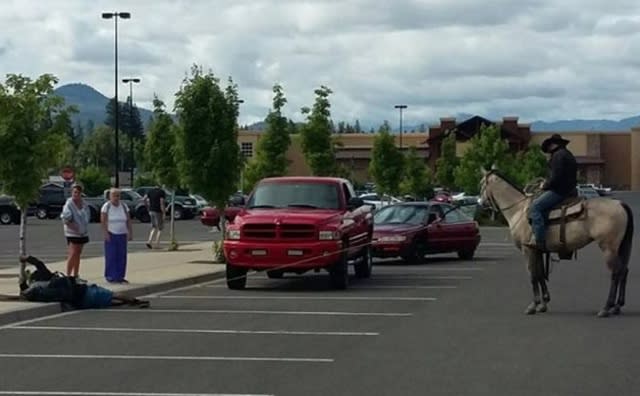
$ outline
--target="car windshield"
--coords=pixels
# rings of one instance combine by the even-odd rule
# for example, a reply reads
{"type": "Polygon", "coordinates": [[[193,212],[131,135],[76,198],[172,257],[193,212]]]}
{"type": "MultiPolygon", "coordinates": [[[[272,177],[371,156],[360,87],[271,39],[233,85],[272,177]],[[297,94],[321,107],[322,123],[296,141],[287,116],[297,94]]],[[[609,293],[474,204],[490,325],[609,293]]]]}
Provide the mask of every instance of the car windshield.
{"type": "Polygon", "coordinates": [[[428,207],[424,206],[410,205],[396,205],[392,206],[388,206],[378,211],[374,217],[374,224],[378,225],[387,224],[404,224],[417,225],[422,223],[428,214],[428,207]]]}
{"type": "Polygon", "coordinates": [[[289,207],[315,209],[339,209],[341,205],[338,193],[338,190],[334,184],[302,182],[290,182],[285,183],[264,183],[257,186],[247,205],[248,208],[282,208],[289,207]]]}

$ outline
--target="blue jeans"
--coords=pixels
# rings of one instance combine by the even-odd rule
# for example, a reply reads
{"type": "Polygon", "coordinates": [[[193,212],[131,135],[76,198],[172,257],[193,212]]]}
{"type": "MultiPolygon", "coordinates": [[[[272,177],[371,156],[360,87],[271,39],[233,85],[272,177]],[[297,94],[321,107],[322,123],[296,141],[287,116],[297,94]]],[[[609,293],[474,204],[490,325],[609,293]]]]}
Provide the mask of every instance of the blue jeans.
{"type": "Polygon", "coordinates": [[[546,242],[546,221],[549,213],[553,207],[561,203],[566,197],[553,191],[547,190],[534,200],[531,207],[530,214],[533,232],[537,243],[541,244],[546,242]]]}

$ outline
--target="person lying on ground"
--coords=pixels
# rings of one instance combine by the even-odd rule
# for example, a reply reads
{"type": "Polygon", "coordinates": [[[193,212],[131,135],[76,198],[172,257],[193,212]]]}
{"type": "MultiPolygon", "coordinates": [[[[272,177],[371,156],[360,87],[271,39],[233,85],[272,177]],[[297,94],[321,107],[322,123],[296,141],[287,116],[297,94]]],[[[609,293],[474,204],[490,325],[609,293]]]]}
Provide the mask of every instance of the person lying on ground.
{"type": "Polygon", "coordinates": [[[115,293],[110,290],[97,285],[80,282],[74,277],[69,277],[57,272],[51,272],[42,261],[32,256],[22,256],[19,261],[34,265],[36,270],[28,274],[27,278],[20,284],[20,296],[13,299],[24,299],[35,302],[57,302],[66,303],[77,309],[104,308],[114,306],[128,305],[146,308],[150,306],[149,301],[142,300],[119,293],[115,293]]]}

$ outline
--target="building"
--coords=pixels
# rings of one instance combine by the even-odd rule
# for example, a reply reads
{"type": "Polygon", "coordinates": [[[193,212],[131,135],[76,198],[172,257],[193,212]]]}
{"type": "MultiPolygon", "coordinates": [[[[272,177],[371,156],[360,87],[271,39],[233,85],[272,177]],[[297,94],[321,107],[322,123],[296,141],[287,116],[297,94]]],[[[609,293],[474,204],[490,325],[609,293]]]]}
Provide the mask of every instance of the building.
{"type": "MultiPolygon", "coordinates": [[[[579,178],[587,183],[603,184],[618,189],[640,189],[640,127],[629,130],[613,132],[589,131],[580,131],[560,132],[561,135],[570,141],[569,148],[575,155],[579,165],[579,178]]],[[[501,128],[502,137],[508,141],[513,152],[527,148],[531,144],[538,144],[555,132],[538,133],[530,131],[530,124],[518,123],[518,117],[504,117],[499,121],[492,121],[479,116],[475,116],[458,123],[455,118],[441,118],[439,125],[429,126],[429,133],[403,133],[401,147],[405,150],[414,145],[431,169],[435,169],[435,163],[440,154],[442,140],[450,133],[456,133],[456,153],[461,157],[470,145],[470,139],[479,132],[482,125],[497,125],[501,128]]],[[[368,171],[375,134],[367,133],[358,134],[335,134],[334,138],[338,146],[337,161],[346,166],[351,172],[353,179],[359,182],[372,181],[368,171]]],[[[311,171],[305,161],[301,147],[300,136],[292,134],[292,142],[287,155],[290,161],[289,175],[310,175],[311,171]]],[[[243,154],[250,159],[254,154],[261,132],[247,131],[240,131],[238,141],[243,154]]],[[[394,135],[397,145],[400,146],[400,135],[394,135]]]]}

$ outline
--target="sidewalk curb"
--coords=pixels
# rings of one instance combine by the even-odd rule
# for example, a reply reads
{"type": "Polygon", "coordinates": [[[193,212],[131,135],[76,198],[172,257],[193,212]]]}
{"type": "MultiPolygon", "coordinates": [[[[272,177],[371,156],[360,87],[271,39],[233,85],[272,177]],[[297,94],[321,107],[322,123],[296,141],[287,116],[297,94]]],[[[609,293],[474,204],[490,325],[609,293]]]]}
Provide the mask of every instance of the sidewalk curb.
{"type": "MultiPolygon", "coordinates": [[[[171,290],[174,289],[225,278],[225,273],[224,269],[222,269],[211,273],[172,280],[164,282],[136,287],[120,291],[134,297],[139,297],[171,290]]],[[[8,312],[0,313],[0,326],[9,325],[13,323],[25,321],[69,311],[66,307],[59,303],[34,303],[36,306],[8,312]]]]}

